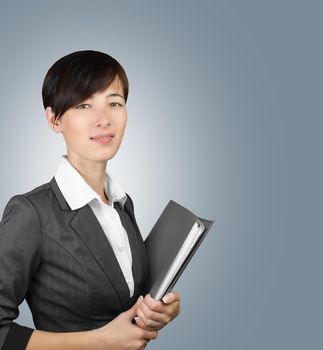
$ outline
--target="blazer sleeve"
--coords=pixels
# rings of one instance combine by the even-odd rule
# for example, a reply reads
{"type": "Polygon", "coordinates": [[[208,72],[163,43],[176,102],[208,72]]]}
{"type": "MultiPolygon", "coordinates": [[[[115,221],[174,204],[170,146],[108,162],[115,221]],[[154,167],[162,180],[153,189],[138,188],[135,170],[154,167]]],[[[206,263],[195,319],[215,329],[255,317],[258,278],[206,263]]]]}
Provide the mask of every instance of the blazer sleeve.
{"type": "Polygon", "coordinates": [[[4,211],[3,217],[0,226],[0,350],[21,350],[25,348],[34,329],[22,326],[13,321],[19,316],[18,306],[22,303],[27,293],[32,276],[37,270],[41,260],[41,224],[37,212],[29,200],[22,196],[14,196],[8,203],[4,211]]]}

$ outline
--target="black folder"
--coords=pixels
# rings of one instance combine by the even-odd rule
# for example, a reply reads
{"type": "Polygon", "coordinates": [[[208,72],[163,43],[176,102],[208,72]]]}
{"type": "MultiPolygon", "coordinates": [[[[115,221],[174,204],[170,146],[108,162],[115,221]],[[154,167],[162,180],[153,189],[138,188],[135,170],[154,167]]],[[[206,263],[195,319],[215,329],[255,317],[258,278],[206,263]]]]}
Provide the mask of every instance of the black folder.
{"type": "Polygon", "coordinates": [[[155,300],[161,300],[166,293],[171,290],[181,275],[203,240],[210,229],[214,222],[198,217],[184,207],[172,200],[171,199],[145,240],[145,244],[149,262],[149,274],[147,286],[147,291],[155,300]]]}

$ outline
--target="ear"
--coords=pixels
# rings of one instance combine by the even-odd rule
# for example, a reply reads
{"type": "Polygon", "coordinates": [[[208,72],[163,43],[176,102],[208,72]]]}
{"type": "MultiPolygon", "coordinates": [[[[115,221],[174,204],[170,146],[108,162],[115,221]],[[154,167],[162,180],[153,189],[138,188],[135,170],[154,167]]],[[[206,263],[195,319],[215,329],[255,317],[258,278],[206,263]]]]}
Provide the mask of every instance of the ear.
{"type": "Polygon", "coordinates": [[[51,107],[46,107],[45,111],[46,115],[47,121],[50,127],[53,131],[57,133],[61,133],[62,131],[60,124],[60,120],[55,118],[55,113],[53,112],[51,107]]]}

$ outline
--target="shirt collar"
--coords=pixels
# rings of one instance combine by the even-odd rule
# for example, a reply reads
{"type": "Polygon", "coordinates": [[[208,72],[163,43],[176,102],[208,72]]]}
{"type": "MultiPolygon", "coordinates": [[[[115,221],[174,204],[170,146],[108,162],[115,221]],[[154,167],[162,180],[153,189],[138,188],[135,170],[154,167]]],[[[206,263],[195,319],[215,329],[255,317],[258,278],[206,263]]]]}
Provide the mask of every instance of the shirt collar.
{"type": "MultiPolygon", "coordinates": [[[[102,202],[99,195],[89,186],[77,170],[71,165],[66,156],[62,156],[60,160],[54,176],[59,188],[68,204],[73,211],[86,205],[96,199],[102,202]]],[[[113,206],[114,202],[119,202],[123,209],[127,196],[121,186],[106,172],[105,187],[105,191],[108,197],[110,206],[113,206]]]]}

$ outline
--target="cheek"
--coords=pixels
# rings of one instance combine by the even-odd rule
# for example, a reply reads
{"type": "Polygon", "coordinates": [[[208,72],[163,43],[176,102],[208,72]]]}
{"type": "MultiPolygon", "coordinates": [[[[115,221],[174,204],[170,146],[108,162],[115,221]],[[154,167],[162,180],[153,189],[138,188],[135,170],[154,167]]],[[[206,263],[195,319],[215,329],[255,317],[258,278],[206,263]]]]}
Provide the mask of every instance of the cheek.
{"type": "Polygon", "coordinates": [[[69,140],[73,142],[76,142],[81,139],[79,135],[80,135],[80,134],[79,130],[75,128],[72,128],[68,130],[65,134],[66,138],[67,136],[69,140]]]}
{"type": "Polygon", "coordinates": [[[118,128],[120,132],[121,136],[122,137],[126,127],[127,123],[127,114],[120,116],[120,118],[118,120],[118,128]]]}
{"type": "Polygon", "coordinates": [[[128,116],[127,118],[127,113],[125,113],[125,115],[123,119],[123,130],[125,130],[127,124],[128,116]]]}
{"type": "Polygon", "coordinates": [[[82,124],[78,123],[77,122],[73,123],[73,120],[70,120],[68,124],[67,122],[63,131],[63,134],[66,140],[67,139],[73,143],[80,143],[82,139],[83,140],[85,135],[86,135],[85,129],[86,129],[82,124]]]}
{"type": "Polygon", "coordinates": [[[127,123],[127,119],[125,119],[123,124],[122,126],[122,130],[124,133],[127,123]]]}

